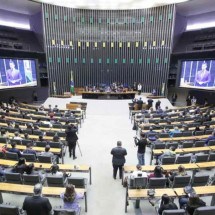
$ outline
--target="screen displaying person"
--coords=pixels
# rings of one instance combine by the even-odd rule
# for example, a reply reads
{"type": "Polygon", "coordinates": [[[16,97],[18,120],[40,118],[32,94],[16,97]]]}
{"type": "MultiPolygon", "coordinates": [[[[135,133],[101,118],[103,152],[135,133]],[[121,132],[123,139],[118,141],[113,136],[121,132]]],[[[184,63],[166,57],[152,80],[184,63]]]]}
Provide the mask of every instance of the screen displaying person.
{"type": "Polygon", "coordinates": [[[200,86],[204,86],[210,82],[211,80],[211,76],[210,71],[207,70],[207,64],[208,63],[204,62],[202,64],[201,70],[197,71],[195,78],[195,85],[200,86]]]}
{"type": "Polygon", "coordinates": [[[28,83],[33,81],[32,70],[31,65],[31,61],[29,60],[23,60],[24,66],[25,76],[27,84],[28,83]]]}
{"type": "Polygon", "coordinates": [[[9,67],[11,68],[6,71],[6,75],[8,83],[8,85],[16,85],[21,84],[22,77],[20,71],[15,68],[15,64],[11,59],[9,62],[9,67]]]}

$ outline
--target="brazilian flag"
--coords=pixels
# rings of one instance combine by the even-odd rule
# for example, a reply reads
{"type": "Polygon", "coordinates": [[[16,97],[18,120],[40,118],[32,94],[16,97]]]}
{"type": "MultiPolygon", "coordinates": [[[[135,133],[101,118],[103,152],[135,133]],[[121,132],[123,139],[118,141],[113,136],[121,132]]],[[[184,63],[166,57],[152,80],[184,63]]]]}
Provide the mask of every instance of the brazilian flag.
{"type": "Polygon", "coordinates": [[[70,91],[74,96],[74,82],[73,75],[73,71],[71,71],[71,78],[70,87],[70,91]]]}

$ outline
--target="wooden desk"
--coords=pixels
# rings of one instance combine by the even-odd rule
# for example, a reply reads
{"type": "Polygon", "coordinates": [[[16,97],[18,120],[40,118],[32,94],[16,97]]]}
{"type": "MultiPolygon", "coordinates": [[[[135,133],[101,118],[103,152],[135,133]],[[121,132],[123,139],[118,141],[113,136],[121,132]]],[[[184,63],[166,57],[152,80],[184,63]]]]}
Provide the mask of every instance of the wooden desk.
{"type": "MultiPolygon", "coordinates": [[[[26,195],[32,195],[34,186],[26,185],[15,184],[7,183],[0,183],[0,203],[3,203],[3,200],[2,193],[8,193],[26,195]]],[[[60,194],[65,192],[65,188],[57,187],[43,187],[42,192],[43,196],[52,197],[60,197],[60,194]]],[[[85,212],[87,212],[87,193],[86,189],[82,189],[76,188],[76,192],[79,193],[84,193],[85,203],[85,212]]]]}
{"type": "MultiPolygon", "coordinates": [[[[89,173],[89,183],[92,184],[91,167],[87,165],[80,165],[62,164],[58,164],[60,170],[63,171],[72,172],[85,173],[89,173]],[[78,166],[78,168],[75,168],[75,166],[78,166]]],[[[35,168],[38,169],[49,170],[51,168],[52,164],[46,163],[41,163],[35,162],[34,165],[35,168]]],[[[8,167],[13,166],[17,163],[17,161],[9,160],[0,159],[0,165],[8,167]]],[[[27,162],[25,163],[29,164],[32,162],[27,162]]]]}
{"type": "MultiPolygon", "coordinates": [[[[61,154],[61,148],[51,148],[50,151],[51,152],[55,154],[59,154],[57,155],[61,154]]],[[[46,149],[43,147],[33,147],[31,148],[37,152],[42,152],[46,149]]],[[[16,145],[16,148],[22,151],[26,149],[26,146],[22,145],[16,145]]],[[[4,144],[2,143],[0,143],[0,147],[1,147],[5,146],[5,142],[4,144]]],[[[11,145],[9,144],[6,145],[8,146],[6,147],[11,148],[11,145]]]]}
{"type": "MultiPolygon", "coordinates": [[[[127,189],[125,201],[125,212],[127,212],[127,201],[130,200],[148,200],[149,198],[149,196],[147,194],[148,189],[127,189]]],[[[166,194],[170,196],[171,197],[176,197],[185,195],[184,190],[184,188],[164,188],[160,189],[155,189],[155,193],[154,197],[157,198],[161,198],[163,194],[166,194]]],[[[195,193],[201,196],[208,196],[212,195],[212,197],[211,206],[215,205],[215,186],[203,186],[199,187],[194,187],[195,193]]],[[[136,205],[138,206],[137,203],[136,205]]]]}
{"type": "Polygon", "coordinates": [[[189,136],[185,137],[187,136],[183,137],[173,137],[163,138],[159,138],[159,140],[164,141],[177,141],[192,140],[197,140],[206,139],[211,135],[201,135],[199,136],[189,136]]]}

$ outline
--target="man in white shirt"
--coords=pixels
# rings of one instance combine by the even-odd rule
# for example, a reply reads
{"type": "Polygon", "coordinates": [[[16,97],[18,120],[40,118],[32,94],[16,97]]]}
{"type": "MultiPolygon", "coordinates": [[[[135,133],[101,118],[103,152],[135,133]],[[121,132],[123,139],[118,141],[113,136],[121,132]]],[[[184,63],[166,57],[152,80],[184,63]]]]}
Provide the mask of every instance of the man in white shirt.
{"type": "Polygon", "coordinates": [[[140,82],[137,87],[138,91],[138,95],[140,95],[142,90],[142,86],[140,82]]]}
{"type": "Polygon", "coordinates": [[[132,179],[139,177],[147,177],[147,173],[146,172],[142,172],[142,166],[138,164],[137,166],[136,164],[136,171],[133,172],[131,176],[132,179]]]}

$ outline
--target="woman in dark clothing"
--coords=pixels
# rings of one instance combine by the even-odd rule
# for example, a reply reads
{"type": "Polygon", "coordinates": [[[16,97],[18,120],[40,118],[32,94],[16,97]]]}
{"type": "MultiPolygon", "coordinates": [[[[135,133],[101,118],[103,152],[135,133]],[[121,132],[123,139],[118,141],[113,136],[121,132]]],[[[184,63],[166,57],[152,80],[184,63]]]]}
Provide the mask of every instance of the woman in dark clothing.
{"type": "Polygon", "coordinates": [[[160,206],[158,211],[159,215],[163,215],[162,214],[164,210],[169,210],[178,209],[177,205],[173,202],[171,198],[166,194],[165,193],[162,197],[160,206]]]}

